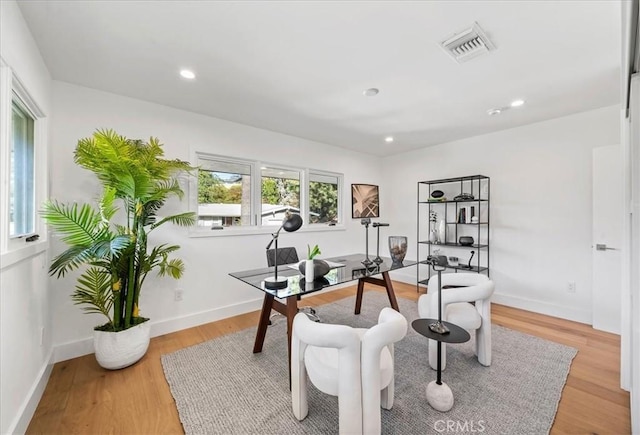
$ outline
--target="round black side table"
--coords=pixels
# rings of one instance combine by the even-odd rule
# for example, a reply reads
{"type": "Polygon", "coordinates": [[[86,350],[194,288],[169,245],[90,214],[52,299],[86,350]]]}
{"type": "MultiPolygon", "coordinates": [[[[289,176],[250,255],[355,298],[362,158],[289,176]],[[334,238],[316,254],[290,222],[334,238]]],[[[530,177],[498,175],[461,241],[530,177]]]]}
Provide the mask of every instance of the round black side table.
{"type": "Polygon", "coordinates": [[[439,321],[436,319],[429,319],[423,318],[412,321],[412,325],[413,329],[420,334],[430,339],[437,341],[437,380],[429,383],[426,389],[427,399],[430,405],[435,409],[442,412],[450,410],[453,405],[453,394],[449,386],[441,380],[441,351],[442,343],[464,343],[470,339],[470,334],[464,329],[452,323],[443,321],[442,323],[449,329],[448,333],[442,334],[432,331],[428,326],[439,321]]]}

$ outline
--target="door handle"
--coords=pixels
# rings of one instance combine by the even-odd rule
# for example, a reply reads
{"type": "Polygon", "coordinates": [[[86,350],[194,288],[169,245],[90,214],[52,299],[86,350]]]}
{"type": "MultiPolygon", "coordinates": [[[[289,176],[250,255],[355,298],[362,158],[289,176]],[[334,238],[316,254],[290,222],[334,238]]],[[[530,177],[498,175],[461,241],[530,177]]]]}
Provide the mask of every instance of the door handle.
{"type": "Polygon", "coordinates": [[[616,248],[607,247],[607,245],[605,244],[596,244],[596,250],[600,251],[611,250],[616,250],[616,248]]]}

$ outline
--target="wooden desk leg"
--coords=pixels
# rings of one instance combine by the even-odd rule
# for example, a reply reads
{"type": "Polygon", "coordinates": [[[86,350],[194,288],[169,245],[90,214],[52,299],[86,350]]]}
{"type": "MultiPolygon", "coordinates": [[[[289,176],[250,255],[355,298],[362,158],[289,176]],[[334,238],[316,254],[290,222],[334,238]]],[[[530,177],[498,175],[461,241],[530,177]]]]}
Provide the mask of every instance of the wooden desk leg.
{"type": "Polygon", "coordinates": [[[256,337],[254,345],[253,353],[261,353],[265,337],[274,300],[274,296],[267,293],[265,295],[259,321],[258,326],[256,337]]]}
{"type": "Polygon", "coordinates": [[[382,274],[385,284],[386,291],[392,308],[399,312],[398,302],[397,301],[393,287],[392,282],[389,276],[388,272],[383,272],[382,274]]]}
{"type": "Polygon", "coordinates": [[[359,279],[358,282],[357,292],[356,299],[354,314],[358,315],[361,311],[361,307],[363,294],[364,286],[365,281],[363,279],[359,279]]]}

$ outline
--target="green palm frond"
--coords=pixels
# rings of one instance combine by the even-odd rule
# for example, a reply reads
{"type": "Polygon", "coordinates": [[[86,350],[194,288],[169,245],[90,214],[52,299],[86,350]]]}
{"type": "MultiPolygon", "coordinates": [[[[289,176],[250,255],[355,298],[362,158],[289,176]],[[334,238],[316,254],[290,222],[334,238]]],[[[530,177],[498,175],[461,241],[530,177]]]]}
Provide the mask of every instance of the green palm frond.
{"type": "Polygon", "coordinates": [[[174,195],[179,199],[183,199],[184,193],[177,179],[174,178],[169,180],[165,180],[158,183],[156,187],[156,191],[151,199],[163,199],[168,197],[174,195]]]}
{"type": "Polygon", "coordinates": [[[195,224],[196,220],[196,214],[193,212],[187,212],[183,213],[166,217],[155,223],[151,225],[151,229],[154,229],[163,224],[167,222],[171,222],[177,225],[182,226],[191,226],[195,224]]]}
{"type": "Polygon", "coordinates": [[[88,245],[105,236],[103,229],[99,227],[101,220],[100,216],[90,205],[85,204],[80,207],[75,203],[71,207],[54,201],[49,201],[44,204],[44,208],[41,212],[42,217],[46,220],[56,233],[64,235],[61,239],[72,246],[88,245]]]}
{"type": "Polygon", "coordinates": [[[151,252],[148,257],[149,264],[153,267],[157,266],[166,258],[169,253],[176,251],[180,248],[178,245],[172,245],[162,244],[153,248],[151,252]]]}
{"type": "Polygon", "coordinates": [[[99,203],[99,208],[101,216],[103,223],[108,224],[118,210],[114,203],[116,196],[116,191],[113,187],[108,187],[104,189],[103,195],[99,203]]]}
{"type": "Polygon", "coordinates": [[[127,235],[119,235],[110,240],[105,240],[95,243],[91,248],[92,255],[96,258],[111,258],[116,257],[119,255],[128,247],[133,243],[133,239],[127,235]]]}
{"type": "Polygon", "coordinates": [[[170,276],[178,280],[182,275],[184,271],[184,262],[180,259],[176,259],[166,260],[161,262],[159,266],[160,267],[159,274],[161,276],[170,276]]]}
{"type": "Polygon", "coordinates": [[[72,246],[59,255],[54,258],[49,268],[49,274],[53,276],[54,274],[58,278],[65,276],[67,272],[78,268],[92,259],[92,254],[89,248],[85,246],[72,246]]]}
{"type": "Polygon", "coordinates": [[[111,286],[111,276],[103,270],[95,267],[91,267],[78,278],[78,283],[72,296],[75,305],[87,305],[81,309],[87,313],[99,313],[105,315],[112,324],[112,319],[110,314],[113,303],[113,298],[111,286]]]}

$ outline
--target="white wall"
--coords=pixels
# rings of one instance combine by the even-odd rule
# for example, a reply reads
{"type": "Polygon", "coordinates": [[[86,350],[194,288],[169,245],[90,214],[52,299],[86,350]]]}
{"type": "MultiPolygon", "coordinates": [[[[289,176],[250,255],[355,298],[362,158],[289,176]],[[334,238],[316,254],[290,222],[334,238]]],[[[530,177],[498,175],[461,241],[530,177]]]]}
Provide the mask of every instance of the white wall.
{"type": "MultiPolygon", "coordinates": [[[[53,96],[55,118],[52,129],[51,197],[61,201],[90,200],[99,194],[98,184],[93,174],[73,164],[73,152],[78,139],[90,136],[96,128],[111,128],[128,137],[139,138],[157,137],[164,143],[165,156],[192,161],[194,151],[201,151],[344,173],[345,193],[343,201],[346,230],[336,231],[286,233],[279,239],[282,246],[293,245],[303,254],[307,244],[319,244],[325,257],[364,250],[364,230],[358,221],[351,221],[349,188],[351,183],[377,183],[381,159],[285,135],[60,82],[54,81],[53,96]]],[[[185,261],[186,273],[181,280],[148,278],[141,295],[141,314],[152,319],[152,334],[156,335],[259,308],[263,293],[227,276],[230,272],[266,266],[265,247],[271,238],[269,234],[198,238],[189,238],[187,229],[167,225],[159,230],[153,242],[178,243],[182,248],[177,255],[185,261]],[[184,301],[174,303],[173,292],[177,286],[184,290],[184,301]]],[[[53,342],[57,346],[56,361],[92,351],[90,338],[93,326],[105,321],[98,316],[82,314],[79,308],[73,305],[69,297],[74,285],[74,276],[59,280],[51,279],[53,320],[55,327],[53,342]]],[[[186,199],[181,203],[173,203],[174,211],[187,210],[189,203],[186,199]]],[[[58,254],[62,248],[58,242],[52,241],[52,255],[58,254]]]]}
{"type": "MultiPolygon", "coordinates": [[[[394,192],[383,199],[382,208],[395,211],[391,219],[411,240],[408,258],[416,259],[416,182],[426,180],[480,174],[491,177],[491,276],[496,282],[494,301],[590,324],[592,311],[591,258],[591,192],[592,148],[620,143],[619,106],[604,108],[481,136],[461,140],[395,156],[384,160],[384,190],[394,192]],[[576,293],[567,293],[568,281],[576,281],[576,293]]],[[[462,258],[469,253],[460,249],[462,258]]]]}
{"type": "Polygon", "coordinates": [[[631,99],[629,109],[629,136],[627,144],[627,156],[630,160],[629,169],[630,194],[629,209],[631,213],[630,238],[628,293],[624,301],[628,309],[627,314],[628,322],[623,331],[623,345],[622,349],[623,373],[625,373],[625,366],[629,368],[625,379],[627,387],[631,387],[630,405],[631,411],[632,430],[634,434],[640,433],[640,315],[640,253],[640,73],[635,73],[632,79],[631,99]]]}
{"type": "MultiPolygon", "coordinates": [[[[46,240],[43,236],[43,241],[16,251],[1,254],[0,283],[0,433],[20,432],[24,431],[39,400],[50,371],[51,342],[50,337],[51,324],[46,269],[47,261],[46,240]],[[41,345],[41,327],[45,330],[44,340],[41,345]]],[[[22,83],[46,116],[50,116],[51,78],[16,3],[12,1],[1,1],[0,6],[0,56],[22,83]]],[[[2,125],[3,132],[9,126],[2,125]]]]}

